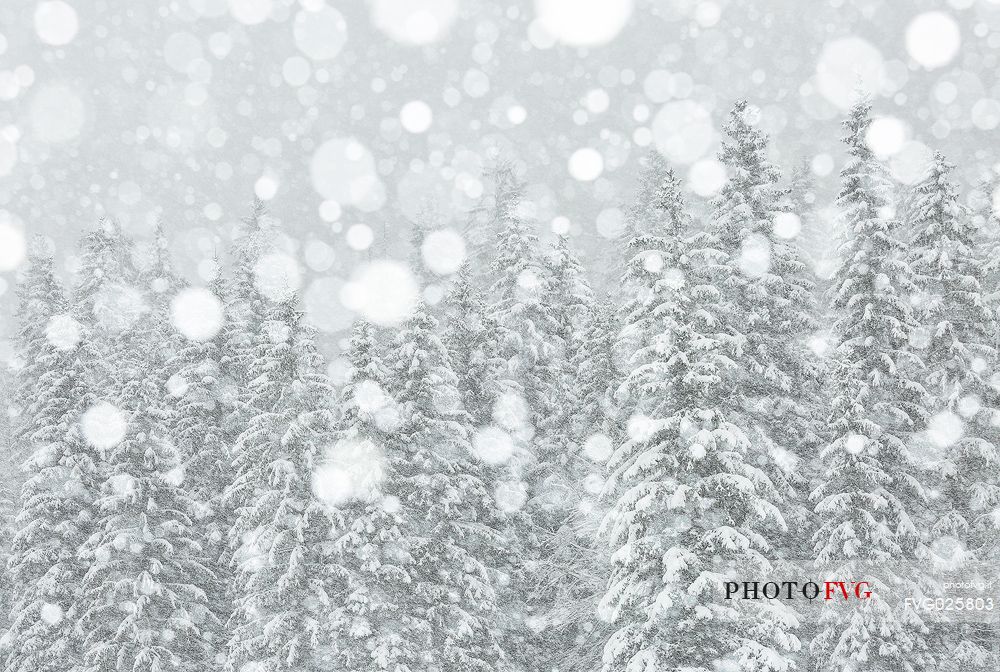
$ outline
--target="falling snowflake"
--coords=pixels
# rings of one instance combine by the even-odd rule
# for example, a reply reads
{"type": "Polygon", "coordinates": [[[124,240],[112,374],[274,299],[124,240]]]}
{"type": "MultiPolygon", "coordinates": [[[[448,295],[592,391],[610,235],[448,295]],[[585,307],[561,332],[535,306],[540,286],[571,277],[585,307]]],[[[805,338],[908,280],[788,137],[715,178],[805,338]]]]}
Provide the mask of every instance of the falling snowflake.
{"type": "Polygon", "coordinates": [[[293,37],[296,47],[304,54],[314,61],[325,61],[335,59],[348,40],[347,24],[342,14],[336,9],[328,5],[320,4],[312,8],[308,7],[296,13],[293,23],[293,37]]]}
{"type": "Polygon", "coordinates": [[[366,413],[373,413],[385,407],[391,400],[379,384],[371,380],[362,380],[354,388],[354,399],[358,406],[359,410],[366,413]]]}
{"type": "Polygon", "coordinates": [[[280,302],[288,299],[301,287],[302,279],[301,269],[297,261],[290,255],[283,253],[274,253],[263,256],[254,264],[254,271],[255,285],[262,295],[274,302],[280,302]]]}
{"type": "Polygon", "coordinates": [[[491,425],[479,429],[475,432],[472,442],[473,453],[481,460],[489,464],[502,464],[510,459],[514,451],[514,442],[510,434],[496,426],[491,425]]]}
{"type": "Polygon", "coordinates": [[[793,213],[783,212],[775,215],[773,219],[773,232],[778,238],[787,239],[793,239],[798,236],[801,230],[801,221],[798,215],[793,213]]]}
{"type": "Polygon", "coordinates": [[[752,234],[744,239],[742,243],[738,260],[739,267],[742,272],[751,277],[761,277],[767,274],[770,269],[771,257],[771,248],[770,243],[766,237],[760,234],[752,234]]]}
{"type": "Polygon", "coordinates": [[[673,163],[689,164],[705,156],[711,146],[716,134],[709,111],[698,102],[691,100],[671,101],[664,105],[656,115],[652,124],[653,136],[658,150],[673,163]]]}
{"type": "Polygon", "coordinates": [[[385,203],[385,188],[378,176],[374,158],[369,150],[354,138],[334,138],[326,141],[315,150],[310,165],[310,173],[313,185],[317,192],[326,199],[332,200],[342,205],[352,205],[366,212],[377,210],[385,203]]]}
{"type": "Polygon", "coordinates": [[[149,307],[142,292],[136,287],[119,283],[108,283],[101,288],[94,299],[93,313],[99,326],[108,331],[121,333],[132,329],[141,318],[148,313],[149,307]]]}
{"type": "Polygon", "coordinates": [[[630,438],[634,441],[647,441],[655,434],[657,426],[653,420],[644,414],[635,414],[630,417],[627,422],[627,432],[630,438]]]}
{"type": "Polygon", "coordinates": [[[429,233],[425,238],[421,247],[421,256],[426,266],[433,272],[439,275],[449,275],[459,271],[466,258],[466,249],[465,242],[461,235],[452,229],[441,229],[429,233]]]}
{"type": "Polygon", "coordinates": [[[331,506],[339,506],[353,499],[368,500],[379,496],[378,488],[385,476],[385,459],[383,451],[370,440],[340,441],[324,452],[324,459],[314,471],[312,478],[312,489],[317,498],[331,506]]]}
{"type": "Polygon", "coordinates": [[[515,392],[505,392],[495,401],[492,413],[493,420],[500,426],[512,432],[516,432],[526,427],[530,422],[530,413],[528,405],[523,396],[515,392]]]}
{"type": "Polygon", "coordinates": [[[34,24],[36,33],[41,41],[52,46],[62,46],[70,43],[77,34],[79,27],[78,15],[71,5],[61,0],[50,0],[38,3],[34,13],[34,24]]]}
{"type": "Polygon", "coordinates": [[[584,454],[591,460],[595,462],[604,462],[609,458],[612,452],[612,443],[610,438],[604,434],[594,434],[587,439],[583,446],[584,454]]]}
{"type": "Polygon", "coordinates": [[[400,114],[400,120],[404,129],[411,133],[417,134],[425,132],[430,128],[433,118],[433,114],[429,105],[422,101],[416,100],[408,102],[401,107],[400,114]]]}
{"type": "Polygon", "coordinates": [[[200,341],[210,340],[217,335],[223,325],[224,315],[222,303],[210,290],[203,288],[189,288],[181,291],[172,299],[170,306],[170,316],[171,322],[175,329],[188,339],[200,341]]]}
{"type": "Polygon", "coordinates": [[[535,6],[538,17],[538,27],[552,37],[566,44],[576,46],[592,46],[604,44],[612,40],[626,25],[633,11],[633,0],[535,0],[535,6]]]}
{"type": "Polygon", "coordinates": [[[938,68],[948,64],[957,54],[961,45],[961,36],[958,24],[949,14],[939,11],[932,11],[917,15],[906,28],[905,41],[907,52],[918,63],[928,69],[938,68]]]}
{"type": "Polygon", "coordinates": [[[932,444],[940,448],[946,448],[953,445],[959,441],[964,434],[964,424],[961,417],[949,411],[944,411],[934,415],[929,422],[927,433],[932,444]]]}
{"type": "Polygon", "coordinates": [[[80,342],[82,335],[82,325],[69,314],[59,314],[51,317],[45,327],[46,340],[57,350],[66,351],[73,350],[80,342]]]}
{"type": "Polygon", "coordinates": [[[81,417],[81,427],[84,438],[89,444],[99,449],[108,449],[117,445],[124,439],[128,427],[124,414],[115,406],[106,402],[99,402],[85,411],[81,417]]]}
{"type": "Polygon", "coordinates": [[[362,314],[368,320],[381,326],[391,326],[400,324],[412,315],[418,303],[420,294],[417,282],[407,265],[388,260],[381,260],[368,263],[361,267],[341,291],[341,300],[346,307],[362,314]]]}
{"type": "Polygon", "coordinates": [[[599,177],[603,171],[604,167],[604,161],[602,155],[595,149],[589,147],[576,150],[569,158],[568,163],[568,170],[571,176],[577,180],[587,182],[592,181],[599,177]]]}
{"type": "Polygon", "coordinates": [[[867,444],[867,438],[861,435],[851,433],[846,438],[844,442],[845,450],[849,453],[857,455],[863,452],[867,444]]]}
{"type": "Polygon", "coordinates": [[[8,221],[0,221],[0,271],[9,271],[13,270],[22,264],[26,257],[27,247],[23,232],[8,221]]]}
{"type": "Polygon", "coordinates": [[[423,45],[442,39],[459,14],[459,0],[372,0],[372,22],[389,37],[404,44],[423,45]]]}
{"type": "Polygon", "coordinates": [[[500,483],[495,487],[494,494],[497,505],[502,511],[513,512],[521,509],[527,501],[527,489],[524,483],[517,481],[505,481],[500,483]]]}
{"type": "Polygon", "coordinates": [[[63,610],[59,605],[48,603],[44,603],[40,610],[40,617],[47,625],[57,625],[63,618],[63,610]]]}

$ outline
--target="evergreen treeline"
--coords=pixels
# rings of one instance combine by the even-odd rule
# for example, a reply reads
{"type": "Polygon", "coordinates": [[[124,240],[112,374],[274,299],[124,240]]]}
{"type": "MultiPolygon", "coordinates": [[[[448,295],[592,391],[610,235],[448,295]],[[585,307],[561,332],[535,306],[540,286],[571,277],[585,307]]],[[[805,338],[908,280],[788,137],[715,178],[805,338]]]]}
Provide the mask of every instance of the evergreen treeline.
{"type": "MultiPolygon", "coordinates": [[[[987,257],[998,216],[963,206],[946,160],[937,154],[923,181],[903,194],[865,143],[871,106],[859,102],[844,123],[848,156],[837,201],[845,232],[837,274],[820,289],[800,240],[817,239],[814,186],[801,169],[786,184],[767,156],[767,142],[741,101],[729,114],[719,155],[729,178],[717,196],[697,210],[686,202],[682,181],[658,154],[650,154],[627,218],[630,227],[619,284],[598,296],[565,237],[543,247],[519,208],[523,188],[510,166],[500,165],[466,229],[471,259],[447,281],[446,297],[391,331],[359,320],[351,331],[347,382],[335,388],[296,297],[261,294],[252,269],[277,246],[277,227],[256,203],[233,250],[232,269],[207,287],[225,308],[222,327],[208,338],[188,339],[171,322],[171,300],[187,287],[171,268],[162,231],[145,259],[108,220],[83,238],[75,286],[61,287],[46,250],[36,245],[19,283],[19,366],[5,383],[0,437],[5,461],[24,463],[20,479],[8,467],[3,496],[2,665],[3,672],[554,671],[562,672],[987,670],[998,668],[996,618],[988,611],[961,619],[904,606],[904,599],[942,594],[934,576],[950,563],[981,579],[996,562],[1000,504],[997,276],[987,257]],[[877,581],[871,600],[822,609],[788,600],[722,600],[723,582],[828,579],[877,581]]],[[[413,237],[419,243],[433,224],[423,221],[413,237]]]]}

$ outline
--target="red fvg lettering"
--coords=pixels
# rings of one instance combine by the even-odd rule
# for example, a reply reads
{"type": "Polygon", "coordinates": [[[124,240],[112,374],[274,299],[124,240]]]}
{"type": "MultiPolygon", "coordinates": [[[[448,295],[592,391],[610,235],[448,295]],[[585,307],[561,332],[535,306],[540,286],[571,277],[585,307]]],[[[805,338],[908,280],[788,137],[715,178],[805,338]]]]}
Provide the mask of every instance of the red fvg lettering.
{"type": "Polygon", "coordinates": [[[855,582],[850,582],[854,590],[849,590],[848,582],[842,581],[824,581],[825,591],[825,600],[829,600],[834,599],[835,592],[839,589],[842,599],[847,600],[852,592],[855,598],[860,599],[867,599],[871,597],[870,582],[865,581],[855,582]]]}

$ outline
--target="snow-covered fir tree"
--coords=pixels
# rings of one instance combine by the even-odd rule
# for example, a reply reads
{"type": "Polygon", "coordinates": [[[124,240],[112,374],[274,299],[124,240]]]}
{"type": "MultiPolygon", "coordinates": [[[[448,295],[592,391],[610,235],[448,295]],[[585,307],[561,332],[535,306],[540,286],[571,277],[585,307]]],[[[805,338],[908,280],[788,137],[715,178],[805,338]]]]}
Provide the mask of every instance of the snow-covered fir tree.
{"type": "Polygon", "coordinates": [[[518,214],[522,185],[518,184],[507,195],[507,207],[501,214],[495,245],[495,257],[492,267],[493,282],[490,291],[489,311],[496,321],[502,356],[506,361],[506,370],[501,373],[507,390],[522,395],[528,411],[522,423],[527,436],[544,433],[543,424],[554,416],[559,373],[554,361],[561,351],[562,344],[558,341],[559,325],[550,307],[546,303],[546,286],[549,280],[539,248],[538,240],[529,223],[518,214]]]}
{"type": "MultiPolygon", "coordinates": [[[[984,286],[991,296],[997,296],[1000,291],[1000,167],[994,166],[980,177],[970,195],[971,215],[982,236],[977,245],[981,253],[986,283],[984,286]]],[[[1000,347],[1000,334],[997,334],[993,342],[995,346],[1000,347]]]]}
{"type": "Polygon", "coordinates": [[[561,460],[551,464],[560,471],[567,484],[563,503],[551,520],[551,527],[540,531],[541,546],[534,599],[545,608],[541,631],[543,659],[538,661],[540,669],[599,669],[602,649],[593,642],[605,641],[610,633],[606,623],[599,618],[597,606],[604,594],[610,566],[605,541],[597,533],[599,523],[607,509],[606,500],[602,499],[604,461],[611,446],[620,443],[624,431],[614,393],[621,381],[614,359],[617,330],[616,316],[608,304],[595,304],[588,320],[573,325],[583,333],[575,336],[580,343],[570,363],[570,388],[561,399],[568,422],[568,434],[561,460]]]}
{"type": "Polygon", "coordinates": [[[404,324],[394,343],[389,365],[394,369],[395,395],[402,421],[389,440],[387,494],[397,497],[404,519],[405,550],[411,559],[409,568],[411,596],[407,627],[427,645],[426,656],[414,669],[448,670],[452,669],[497,670],[502,655],[497,642],[497,600],[490,564],[503,542],[488,525],[495,517],[493,496],[487,487],[485,467],[472,459],[469,419],[463,408],[448,354],[437,333],[439,325],[419,305],[414,316],[404,324]]]}
{"type": "Polygon", "coordinates": [[[334,531],[333,572],[346,599],[334,609],[335,669],[424,670],[502,670],[503,656],[496,640],[499,617],[493,562],[502,541],[494,524],[498,516],[485,477],[487,467],[474,461],[470,444],[471,430],[447,351],[439,336],[436,322],[421,305],[400,330],[385,361],[379,356],[371,327],[363,322],[356,324],[351,343],[351,375],[341,397],[342,416],[338,424],[333,462],[339,469],[354,470],[358,487],[338,509],[343,521],[334,531]],[[356,463],[362,456],[378,454],[378,474],[356,463]]]}
{"type": "MultiPolygon", "coordinates": [[[[6,367],[0,367],[0,467],[4,475],[0,482],[0,568],[7,568],[11,553],[11,537],[13,530],[13,520],[18,508],[22,469],[14,434],[13,421],[14,407],[9,397],[13,387],[11,371],[6,367]]],[[[0,609],[0,633],[6,633],[9,623],[9,606],[13,603],[14,595],[11,577],[6,570],[0,573],[0,605],[7,605],[0,609]]]]}
{"type": "Polygon", "coordinates": [[[560,235],[550,248],[546,259],[548,271],[547,294],[546,301],[555,323],[557,341],[561,346],[558,365],[562,366],[561,381],[561,405],[568,410],[565,432],[570,438],[574,434],[567,426],[578,405],[575,395],[575,362],[579,361],[593,316],[595,297],[592,289],[577,255],[570,246],[568,238],[560,235]]]}
{"type": "MultiPolygon", "coordinates": [[[[18,373],[20,406],[16,428],[17,451],[26,456],[26,480],[19,498],[20,507],[14,521],[8,568],[14,597],[10,609],[10,628],[4,637],[6,671],[73,669],[81,663],[82,648],[76,625],[85,605],[79,586],[89,566],[79,551],[94,529],[99,455],[83,434],[79,418],[96,401],[86,379],[87,367],[78,350],[83,327],[72,315],[67,298],[54,275],[51,258],[36,243],[19,286],[19,340],[22,366],[18,373]]],[[[85,267],[92,258],[84,254],[85,267]]]]}
{"type": "MultiPolygon", "coordinates": [[[[997,559],[994,540],[999,526],[994,514],[1000,503],[1000,490],[998,445],[1000,438],[995,419],[1000,417],[1000,397],[991,379],[1000,363],[995,342],[997,326],[995,298],[989,294],[984,261],[978,246],[983,239],[970,212],[960,204],[957,189],[951,179],[952,165],[936,152],[927,177],[914,187],[911,205],[911,227],[918,232],[910,247],[909,262],[919,294],[915,309],[921,331],[910,341],[922,349],[924,385],[932,397],[929,433],[922,443],[927,452],[920,457],[934,464],[938,473],[940,493],[932,498],[934,515],[928,540],[933,562],[948,570],[972,562],[991,563],[997,559]]],[[[976,669],[973,660],[989,660],[993,632],[958,626],[947,619],[937,628],[936,651],[941,660],[978,653],[966,662],[966,669],[976,669]],[[959,628],[965,633],[960,641],[955,641],[959,628]]]]}
{"type": "MultiPolygon", "coordinates": [[[[467,261],[455,276],[445,307],[446,326],[443,337],[457,380],[457,387],[472,425],[486,437],[501,437],[502,446],[513,435],[519,437],[518,441],[530,441],[534,429],[527,427],[522,398],[510,392],[516,387],[509,377],[509,364],[502,344],[503,334],[496,317],[487,306],[475,286],[470,265],[467,261]]],[[[528,647],[527,642],[531,632],[525,620],[531,587],[524,574],[524,561],[536,546],[538,537],[523,506],[521,496],[524,490],[520,471],[525,456],[513,456],[507,463],[489,465],[487,478],[505,493],[506,502],[501,504],[502,511],[492,521],[494,528],[502,530],[508,540],[505,551],[497,556],[498,598],[504,618],[499,625],[503,634],[502,648],[507,651],[512,661],[526,660],[533,664],[538,660],[536,649],[528,647]]]]}
{"type": "MultiPolygon", "coordinates": [[[[539,335],[549,347],[545,369],[547,392],[550,397],[547,417],[540,417],[537,424],[541,435],[536,450],[536,458],[558,472],[548,474],[561,482],[560,488],[573,490],[576,479],[571,463],[578,458],[573,423],[579,404],[576,394],[574,366],[584,346],[587,327],[592,317],[594,295],[578,259],[564,236],[559,236],[541,261],[545,265],[543,305],[545,322],[539,324],[548,331],[539,335]]],[[[572,495],[569,499],[559,496],[560,506],[573,506],[572,495]]]]}
{"type": "MultiPolygon", "coordinates": [[[[760,112],[744,101],[737,102],[724,125],[726,137],[719,152],[719,160],[726,168],[728,179],[713,202],[713,222],[724,251],[731,255],[727,274],[719,280],[735,311],[726,317],[730,330],[740,338],[734,411],[744,414],[743,422],[757,449],[778,466],[772,476],[786,482],[798,460],[808,460],[819,442],[814,417],[818,409],[820,368],[807,344],[809,335],[816,329],[816,308],[811,277],[796,239],[801,223],[779,184],[780,172],[767,158],[767,136],[755,126],[760,112]]],[[[795,535],[800,537],[806,521],[799,515],[795,535]]]]}
{"type": "MultiPolygon", "coordinates": [[[[644,245],[635,245],[630,267],[644,268],[648,278],[632,282],[646,288],[632,314],[639,324],[638,350],[625,380],[634,414],[629,420],[628,436],[609,462],[616,501],[604,524],[614,548],[609,586],[601,605],[614,630],[604,649],[603,669],[608,672],[642,669],[710,669],[752,660],[758,670],[791,670],[799,642],[794,633],[796,618],[783,608],[721,601],[722,582],[732,576],[765,576],[771,571],[769,533],[785,526],[776,504],[781,498],[765,472],[756,465],[746,432],[730,419],[725,381],[731,377],[741,339],[725,329],[724,313],[734,310],[715,283],[729,261],[714,233],[694,233],[684,217],[660,217],[650,226],[651,236],[644,245]]],[[[674,189],[670,209],[683,213],[679,190],[674,189]]],[[[677,182],[666,172],[664,186],[670,190],[677,182]]]]}
{"type": "Polygon", "coordinates": [[[77,280],[72,293],[72,315],[83,327],[80,342],[80,358],[87,366],[88,384],[94,392],[110,403],[109,381],[120,372],[112,355],[114,341],[108,334],[118,334],[131,328],[148,308],[142,290],[128,282],[135,277],[129,258],[129,249],[120,227],[115,221],[104,218],[81,241],[80,267],[76,275],[77,280]]]}
{"type": "MultiPolygon", "coordinates": [[[[836,249],[831,249],[829,242],[830,231],[819,211],[819,187],[810,160],[804,159],[795,165],[791,172],[788,189],[788,199],[790,212],[798,218],[799,233],[795,238],[798,242],[804,260],[812,267],[816,276],[827,277],[835,267],[836,259],[836,249]]],[[[795,227],[795,220],[785,218],[787,225],[795,227]]]]}
{"type": "Polygon", "coordinates": [[[573,418],[573,435],[581,444],[596,434],[607,436],[612,444],[617,444],[622,437],[624,425],[619,403],[615,396],[622,379],[617,346],[621,329],[620,318],[613,302],[606,300],[595,300],[589,322],[583,335],[581,347],[576,353],[573,363],[575,396],[578,406],[573,418]]]}
{"type": "Polygon", "coordinates": [[[808,468],[819,446],[822,429],[816,420],[824,410],[821,371],[809,344],[809,337],[817,328],[813,279],[798,239],[802,224],[780,182],[780,170],[768,159],[768,137],[757,127],[760,111],[743,100],[734,105],[723,128],[726,133],[717,156],[728,174],[726,181],[712,203],[711,224],[729,261],[716,281],[733,311],[721,315],[728,331],[739,340],[734,356],[737,366],[729,373],[733,393],[727,401],[732,420],[746,431],[755,455],[753,462],[762,466],[783,497],[782,511],[787,528],[785,539],[772,538],[774,552],[769,558],[779,575],[802,575],[801,567],[811,555],[807,540],[811,529],[811,510],[807,498],[812,479],[808,468]]]}
{"type": "Polygon", "coordinates": [[[313,490],[313,475],[334,428],[333,392],[314,342],[314,336],[292,296],[267,307],[259,328],[248,345],[254,354],[248,375],[250,381],[245,402],[253,414],[234,446],[236,477],[225,494],[225,501],[236,507],[230,536],[236,569],[235,602],[228,664],[232,669],[287,670],[321,670],[330,668],[327,616],[330,610],[329,573],[324,560],[325,545],[329,537],[330,521],[326,508],[313,490]]]}
{"type": "MultiPolygon", "coordinates": [[[[441,217],[437,209],[432,203],[425,199],[420,205],[410,225],[410,245],[409,264],[414,273],[418,286],[429,296],[439,297],[444,293],[446,285],[443,278],[430,267],[427,262],[427,255],[429,251],[425,250],[425,242],[428,236],[441,228],[441,217]]],[[[435,307],[439,303],[435,299],[434,303],[435,307]]]]}
{"type": "Polygon", "coordinates": [[[537,461],[528,472],[535,491],[526,511],[538,541],[529,573],[530,590],[525,598],[532,614],[530,624],[534,633],[531,651],[533,669],[556,669],[583,662],[572,658],[580,651],[570,644],[587,637],[594,611],[593,555],[589,552],[594,540],[592,498],[587,495],[588,476],[594,475],[594,464],[581,453],[584,431],[576,420],[581,410],[577,392],[575,367],[584,348],[587,327],[592,317],[594,296],[581,265],[565,236],[559,236],[543,259],[546,268],[544,303],[554,331],[547,335],[552,348],[547,364],[552,402],[548,417],[538,424],[539,435],[535,443],[534,457],[537,461]]]}
{"type": "Polygon", "coordinates": [[[505,361],[501,356],[497,325],[494,317],[489,314],[481,292],[477,290],[470,264],[466,261],[455,275],[450,292],[444,302],[445,320],[443,340],[447,348],[458,380],[457,387],[462,396],[464,407],[476,427],[491,423],[494,406],[503,392],[501,374],[505,366],[505,361]]]}
{"type": "MultiPolygon", "coordinates": [[[[254,269],[261,259],[273,246],[273,232],[262,201],[255,200],[247,217],[243,220],[233,244],[231,276],[224,281],[224,298],[226,306],[226,320],[222,332],[223,353],[222,358],[222,369],[227,378],[232,379],[238,387],[245,390],[253,379],[252,363],[254,358],[253,339],[260,329],[269,306],[267,298],[258,291],[254,269]]],[[[232,399],[233,409],[233,419],[228,428],[230,437],[234,439],[246,422],[253,409],[240,399],[232,399]]]]}
{"type": "MultiPolygon", "coordinates": [[[[607,260],[605,284],[613,286],[620,282],[625,282],[624,291],[619,293],[626,304],[634,297],[633,289],[629,287],[627,274],[630,262],[634,260],[633,244],[658,230],[657,223],[665,216],[670,216],[670,212],[663,208],[673,200],[664,194],[664,189],[680,188],[679,181],[674,184],[676,175],[664,156],[656,149],[648,152],[640,161],[640,168],[635,192],[630,202],[622,208],[624,217],[624,232],[615,240],[612,253],[607,260]],[[625,276],[620,275],[623,268],[626,272],[625,276]]],[[[621,310],[626,314],[630,311],[626,305],[621,310]]],[[[691,216],[687,212],[683,216],[691,216]]]]}
{"type": "Polygon", "coordinates": [[[668,174],[672,176],[673,170],[663,155],[657,149],[647,153],[643,159],[643,166],[640,172],[635,194],[624,210],[626,227],[624,240],[627,244],[646,235],[657,235],[656,223],[663,217],[665,204],[664,189],[671,189],[671,183],[665,180],[668,174]]]}
{"type": "Polygon", "coordinates": [[[327,473],[344,482],[333,489],[331,503],[336,509],[331,533],[330,572],[338,598],[330,608],[332,670],[392,669],[399,659],[414,659],[416,653],[399,645],[396,600],[409,590],[408,557],[404,551],[401,513],[397,494],[383,499],[379,486],[385,479],[388,467],[385,452],[390,433],[399,425],[398,406],[386,391],[392,387],[392,373],[384,361],[375,328],[363,319],[353,324],[348,357],[351,364],[347,380],[340,392],[338,405],[340,413],[333,436],[333,451],[327,473]]]}
{"type": "Polygon", "coordinates": [[[610,635],[609,624],[599,616],[598,607],[605,592],[610,569],[606,540],[598,534],[598,527],[608,508],[610,497],[605,496],[604,465],[613,446],[621,445],[625,432],[625,419],[615,395],[623,380],[618,365],[617,345],[620,326],[617,312],[611,301],[596,301],[581,344],[572,363],[575,407],[571,420],[572,435],[577,447],[575,472],[580,490],[578,505],[553,540],[562,553],[554,554],[553,575],[559,581],[556,616],[572,628],[571,636],[564,636],[558,643],[558,653],[552,657],[559,669],[600,669],[603,650],[593,642],[606,642],[610,635]]]}
{"type": "MultiPolygon", "coordinates": [[[[683,252],[684,237],[692,225],[691,217],[684,207],[683,186],[674,171],[657,153],[648,155],[642,181],[642,187],[631,210],[641,214],[643,224],[636,226],[637,233],[629,238],[627,245],[627,255],[621,280],[623,288],[621,300],[622,328],[616,336],[617,348],[634,364],[639,363],[635,358],[643,355],[645,345],[655,338],[662,325],[653,313],[658,304],[655,300],[656,293],[671,289],[669,285],[658,281],[660,274],[673,279],[675,284],[681,280],[679,266],[683,252]]],[[[632,406],[626,390],[625,408],[632,406]]]]}
{"type": "MultiPolygon", "coordinates": [[[[235,230],[231,254],[231,272],[225,276],[218,267],[219,277],[214,285],[225,306],[225,320],[216,338],[218,362],[204,361],[186,362],[196,367],[217,368],[218,377],[203,386],[202,394],[210,394],[202,420],[210,422],[212,399],[220,405],[216,448],[225,447],[229,454],[229,465],[224,473],[206,474],[196,478],[218,478],[218,486],[212,500],[201,500],[195,512],[210,513],[205,507],[217,507],[224,544],[222,548],[217,547],[211,530],[201,529],[210,536],[204,539],[207,565],[211,566],[213,548],[222,552],[216,559],[229,565],[209,588],[211,602],[218,601],[219,578],[228,578],[228,597],[222,600],[229,610],[224,625],[229,641],[221,649],[230,664],[240,660],[250,660],[251,654],[243,650],[246,644],[236,640],[233,631],[241,622],[236,612],[238,599],[249,599],[244,586],[237,579],[246,564],[236,556],[245,551],[244,531],[237,531],[240,518],[236,511],[256,505],[254,486],[237,487],[239,443],[245,440],[250,423],[263,411],[272,412],[278,403],[280,383],[268,380],[267,372],[276,366],[274,360],[260,361],[260,356],[274,354],[268,349],[271,339],[265,325],[276,309],[257,287],[255,268],[272,249],[275,232],[262,201],[255,198],[248,214],[235,230]]],[[[194,344],[189,344],[186,355],[198,357],[194,344]]],[[[244,628],[251,622],[252,613],[242,621],[244,628]]],[[[194,400],[201,396],[196,387],[194,400]]],[[[188,385],[187,380],[174,380],[188,385]]],[[[258,650],[257,656],[267,655],[258,650]]],[[[194,483],[196,493],[200,484],[194,483]]],[[[211,487],[207,479],[203,484],[211,487]]]]}
{"type": "Polygon", "coordinates": [[[173,413],[167,398],[167,364],[180,337],[170,326],[168,309],[170,293],[181,285],[170,269],[165,237],[158,226],[152,249],[145,259],[136,249],[115,269],[114,296],[135,296],[124,312],[104,296],[111,319],[96,322],[88,337],[104,345],[98,350],[110,359],[101,392],[122,426],[116,435],[100,436],[100,486],[94,503],[96,528],[79,553],[90,563],[82,584],[86,605],[79,624],[85,646],[84,667],[92,671],[147,670],[151,672],[167,667],[195,669],[214,657],[202,627],[219,619],[208,609],[205,592],[212,573],[203,563],[192,513],[194,505],[185,482],[184,461],[172,438],[173,413]]]}
{"type": "Polygon", "coordinates": [[[482,179],[486,184],[483,195],[475,207],[470,210],[463,233],[466,244],[470,266],[475,272],[474,278],[479,289],[486,290],[491,287],[490,271],[493,269],[497,254],[496,239],[508,221],[519,218],[524,186],[515,171],[515,167],[512,162],[498,158],[492,168],[485,172],[482,179]]]}
{"type": "MultiPolygon", "coordinates": [[[[211,574],[203,562],[192,515],[194,504],[183,485],[185,476],[181,455],[170,441],[161,418],[152,412],[134,411],[127,416],[128,427],[125,437],[105,453],[105,481],[96,502],[99,528],[84,545],[90,565],[83,582],[88,599],[87,611],[82,615],[81,626],[85,633],[86,669],[97,671],[142,670],[151,672],[165,668],[199,669],[213,659],[210,643],[205,639],[205,626],[218,618],[209,610],[204,588],[210,584],[211,574]]],[[[128,390],[131,399],[144,400],[152,411],[163,404],[134,388],[128,390]]]]}
{"type": "MultiPolygon", "coordinates": [[[[198,556],[210,573],[204,587],[208,608],[217,618],[204,621],[201,625],[205,638],[209,643],[216,663],[224,663],[229,638],[225,627],[232,612],[233,580],[229,536],[234,521],[233,510],[224,499],[225,488],[235,479],[232,449],[226,429],[231,392],[222,369],[224,346],[222,333],[203,340],[185,339],[166,363],[168,403],[170,408],[170,432],[181,459],[181,472],[192,503],[191,515],[199,548],[198,556]]],[[[208,286],[214,297],[224,296],[223,281],[218,277],[208,286]]]]}
{"type": "Polygon", "coordinates": [[[548,289],[553,280],[531,225],[519,215],[522,184],[517,186],[507,195],[508,207],[498,225],[488,312],[494,318],[503,366],[498,376],[502,394],[492,412],[498,431],[513,438],[514,450],[508,464],[512,481],[524,490],[524,509],[511,518],[510,534],[517,538],[509,558],[508,613],[516,613],[514,629],[507,632],[505,648],[521,656],[520,666],[543,665],[548,652],[544,631],[549,602],[537,593],[546,536],[559,527],[560,511],[571,487],[562,469],[566,449],[565,415],[560,412],[560,397],[563,387],[565,346],[548,289]]]}
{"type": "Polygon", "coordinates": [[[838,199],[847,232],[841,251],[842,264],[834,279],[831,302],[838,315],[833,329],[837,338],[833,375],[835,390],[829,422],[832,441],[822,449],[823,481],[811,494],[820,525],[813,536],[817,569],[829,574],[878,582],[872,597],[857,609],[825,609],[811,650],[820,670],[935,669],[925,638],[927,629],[917,612],[901,608],[902,597],[919,595],[915,578],[899,570],[920,557],[922,545],[916,515],[925,505],[926,491],[909,445],[913,434],[925,425],[928,398],[921,381],[924,366],[909,340],[917,326],[911,300],[918,291],[900,239],[891,201],[891,184],[885,168],[872,153],[864,138],[870,123],[870,104],[862,100],[855,104],[844,124],[849,161],[841,171],[842,186],[838,199]]]}
{"type": "Polygon", "coordinates": [[[507,361],[506,380],[525,396],[531,415],[527,420],[531,425],[544,416],[550,400],[547,396],[551,382],[551,372],[546,367],[555,349],[551,339],[558,331],[558,326],[544,302],[546,275],[538,240],[531,226],[518,212],[524,184],[516,183],[504,192],[505,206],[498,214],[494,244],[495,256],[490,269],[493,281],[489,291],[489,312],[496,320],[503,355],[507,361]]]}

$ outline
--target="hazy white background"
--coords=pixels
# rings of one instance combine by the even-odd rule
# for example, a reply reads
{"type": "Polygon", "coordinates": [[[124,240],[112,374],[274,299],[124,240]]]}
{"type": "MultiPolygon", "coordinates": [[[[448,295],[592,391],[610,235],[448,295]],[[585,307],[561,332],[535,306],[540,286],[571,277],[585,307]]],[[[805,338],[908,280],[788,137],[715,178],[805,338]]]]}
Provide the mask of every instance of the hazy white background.
{"type": "Polygon", "coordinates": [[[837,126],[856,86],[876,92],[875,111],[884,118],[871,140],[904,184],[918,178],[931,147],[951,157],[967,186],[998,160],[1000,1],[962,0],[948,2],[651,0],[547,0],[512,2],[441,0],[332,1],[316,0],[3,0],[0,4],[0,338],[12,333],[13,286],[25,239],[40,233],[52,238],[61,272],[72,273],[75,239],[103,215],[116,216],[137,239],[148,238],[156,217],[165,221],[180,270],[195,283],[210,274],[213,254],[226,254],[235,226],[256,192],[285,225],[309,316],[336,342],[352,314],[340,304],[339,290],[361,259],[406,259],[408,223],[426,197],[456,231],[482,194],[481,170],[498,154],[515,161],[527,182],[529,207],[541,233],[570,228],[592,269],[622,228],[621,205],[628,199],[641,157],[655,146],[680,168],[692,190],[708,197],[722,180],[714,155],[720,123],[734,100],[744,96],[760,108],[760,126],[772,135],[774,159],[786,169],[809,160],[825,194],[833,193],[842,157],[837,126]]]}

